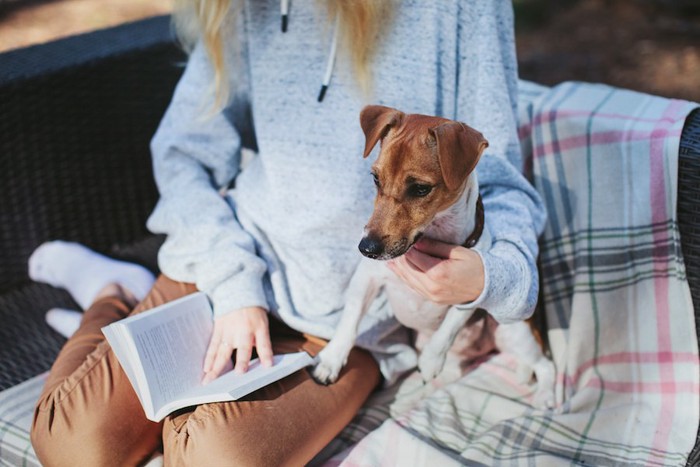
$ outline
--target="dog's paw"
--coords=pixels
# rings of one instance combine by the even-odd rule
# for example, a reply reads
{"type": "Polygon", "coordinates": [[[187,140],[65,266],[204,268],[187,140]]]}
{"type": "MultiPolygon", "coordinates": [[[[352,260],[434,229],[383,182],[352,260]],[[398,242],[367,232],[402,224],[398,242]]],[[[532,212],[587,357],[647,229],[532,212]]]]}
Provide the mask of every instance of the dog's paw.
{"type": "Polygon", "coordinates": [[[534,369],[530,366],[521,362],[517,367],[515,371],[515,379],[519,384],[526,385],[531,383],[536,376],[534,369]]]}
{"type": "Polygon", "coordinates": [[[537,389],[533,401],[533,406],[539,409],[546,410],[555,408],[556,404],[555,394],[556,374],[556,370],[553,362],[543,356],[534,366],[533,368],[537,381],[537,389]]]}
{"type": "Polygon", "coordinates": [[[418,364],[418,368],[424,382],[429,382],[436,378],[442,370],[445,362],[446,354],[444,353],[435,353],[428,351],[426,347],[419,357],[418,364]]]}
{"type": "Polygon", "coordinates": [[[319,362],[313,369],[311,373],[313,378],[316,382],[320,384],[327,385],[334,383],[337,379],[341,368],[336,366],[327,364],[323,362],[319,362]]]}
{"type": "Polygon", "coordinates": [[[543,410],[550,410],[556,407],[555,396],[554,391],[552,387],[545,387],[539,386],[534,396],[532,404],[535,408],[543,410]]]}
{"type": "Polygon", "coordinates": [[[327,346],[317,355],[317,362],[312,371],[311,374],[314,380],[318,383],[325,385],[331,384],[337,381],[339,374],[346,362],[347,358],[333,352],[327,346]]]}

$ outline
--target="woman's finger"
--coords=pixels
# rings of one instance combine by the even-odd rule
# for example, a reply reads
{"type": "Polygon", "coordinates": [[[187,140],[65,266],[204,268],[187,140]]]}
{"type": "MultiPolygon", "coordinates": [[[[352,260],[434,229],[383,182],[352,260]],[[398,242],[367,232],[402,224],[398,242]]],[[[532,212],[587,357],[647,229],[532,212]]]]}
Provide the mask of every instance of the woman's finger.
{"type": "Polygon", "coordinates": [[[205,380],[211,381],[220,375],[223,371],[226,366],[227,362],[229,362],[233,351],[233,347],[230,343],[222,341],[219,345],[216,354],[211,370],[205,375],[205,380]]]}
{"type": "Polygon", "coordinates": [[[216,325],[206,353],[203,367],[203,371],[206,373],[210,372],[221,341],[221,331],[216,328],[216,325]]]}
{"type": "Polygon", "coordinates": [[[412,249],[418,250],[420,252],[437,258],[448,259],[453,259],[459,253],[459,249],[464,247],[439,241],[425,237],[417,242],[412,249]]]}
{"type": "Polygon", "coordinates": [[[212,372],[215,372],[217,377],[224,372],[223,371],[227,363],[230,362],[232,354],[236,346],[231,342],[222,340],[219,345],[216,357],[213,365],[212,372]]]}
{"type": "Polygon", "coordinates": [[[424,288],[420,278],[424,274],[407,262],[403,256],[390,262],[389,266],[392,271],[399,276],[400,279],[410,287],[419,293],[423,293],[424,288]]]}
{"type": "Polygon", "coordinates": [[[427,272],[441,263],[444,259],[433,256],[416,249],[417,248],[411,248],[404,256],[407,263],[416,269],[422,272],[427,272]]]}
{"type": "Polygon", "coordinates": [[[268,367],[272,366],[273,360],[273,354],[271,342],[268,327],[264,326],[259,329],[256,333],[256,349],[262,365],[265,367],[268,367]]]}
{"type": "Polygon", "coordinates": [[[218,347],[218,343],[214,343],[211,339],[206,353],[203,368],[203,372],[207,373],[211,371],[213,362],[216,354],[216,347],[218,347]]]}
{"type": "Polygon", "coordinates": [[[234,369],[237,373],[244,373],[247,371],[248,367],[252,354],[253,345],[252,344],[252,340],[249,336],[249,338],[239,344],[236,350],[236,363],[234,369]]]}

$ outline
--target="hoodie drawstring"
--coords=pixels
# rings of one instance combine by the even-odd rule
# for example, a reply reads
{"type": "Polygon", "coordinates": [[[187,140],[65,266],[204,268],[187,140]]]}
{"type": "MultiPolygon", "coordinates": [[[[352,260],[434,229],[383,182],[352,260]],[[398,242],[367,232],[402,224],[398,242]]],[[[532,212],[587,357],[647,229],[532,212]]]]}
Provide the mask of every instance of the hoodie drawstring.
{"type": "Polygon", "coordinates": [[[330,83],[334,68],[339,34],[338,13],[334,20],[334,31],[330,50],[322,83],[321,89],[318,96],[317,101],[322,102],[330,83]]]}
{"type": "MultiPolygon", "coordinates": [[[[328,89],[333,74],[335,63],[339,34],[339,13],[337,12],[334,20],[332,40],[320,91],[317,98],[317,102],[322,102],[328,89]]],[[[289,7],[289,0],[280,0],[281,30],[283,33],[287,32],[288,27],[289,7]]]]}
{"type": "Polygon", "coordinates": [[[281,30],[284,34],[287,31],[288,23],[289,1],[290,0],[281,0],[280,6],[281,20],[281,30]]]}

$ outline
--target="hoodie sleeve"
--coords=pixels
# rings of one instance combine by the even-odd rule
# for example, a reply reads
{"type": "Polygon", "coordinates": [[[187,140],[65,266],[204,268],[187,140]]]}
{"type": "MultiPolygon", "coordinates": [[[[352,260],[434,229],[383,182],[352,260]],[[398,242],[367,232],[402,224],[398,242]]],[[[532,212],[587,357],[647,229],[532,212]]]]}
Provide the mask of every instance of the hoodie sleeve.
{"type": "Polygon", "coordinates": [[[198,289],[206,293],[212,302],[215,316],[249,306],[267,307],[262,281],[266,268],[265,262],[257,255],[253,239],[238,223],[233,202],[226,196],[225,191],[239,171],[241,138],[233,122],[239,121],[238,105],[231,105],[222,111],[213,114],[213,69],[203,46],[199,43],[191,54],[185,71],[177,86],[171,102],[151,143],[155,179],[160,193],[160,199],[147,224],[151,232],[166,234],[167,238],[159,253],[158,262],[163,273],[177,280],[194,283],[198,289]]]}
{"type": "Polygon", "coordinates": [[[543,203],[538,194],[522,174],[522,157],[517,134],[517,66],[514,41],[513,11],[511,1],[493,0],[481,2],[461,2],[461,17],[459,34],[458,117],[483,133],[490,143],[477,168],[485,211],[486,225],[492,235],[493,245],[488,251],[480,252],[485,268],[485,287],[480,297],[468,306],[485,308],[498,322],[508,323],[529,317],[534,310],[538,296],[539,282],[536,261],[538,254],[538,238],[543,230],[546,216],[543,203]]]}

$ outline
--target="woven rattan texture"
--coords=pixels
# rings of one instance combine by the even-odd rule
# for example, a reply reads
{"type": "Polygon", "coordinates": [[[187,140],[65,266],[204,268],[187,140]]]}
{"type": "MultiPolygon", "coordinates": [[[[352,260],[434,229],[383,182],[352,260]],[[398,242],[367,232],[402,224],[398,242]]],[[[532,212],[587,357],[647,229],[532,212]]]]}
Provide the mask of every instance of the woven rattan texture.
{"type": "MultiPolygon", "coordinates": [[[[695,321],[697,333],[700,337],[700,109],[696,109],[688,116],[683,132],[679,153],[679,188],[677,212],[683,253],[687,276],[695,311],[695,321]]],[[[688,460],[688,466],[700,466],[700,428],[699,426],[696,442],[688,460]]]]}
{"type": "Polygon", "coordinates": [[[65,340],[44,324],[44,315],[50,307],[78,308],[67,293],[28,281],[27,260],[31,252],[44,241],[55,239],[78,241],[112,256],[138,262],[155,270],[155,256],[162,238],[150,236],[145,229],[145,220],[155,204],[157,196],[151,166],[149,143],[171,97],[186,58],[171,40],[168,17],[160,17],[0,55],[0,389],[7,388],[49,369],[65,340]]]}
{"type": "Polygon", "coordinates": [[[49,369],[66,339],[49,328],[44,321],[44,312],[53,307],[62,307],[70,309],[78,309],[68,293],[43,284],[29,284],[0,296],[0,350],[0,390],[11,387],[49,369]]]}
{"type": "Polygon", "coordinates": [[[180,71],[176,65],[183,58],[171,44],[161,44],[148,49],[126,53],[23,81],[14,81],[0,88],[0,218],[0,291],[11,289],[27,281],[27,259],[31,252],[44,241],[57,238],[81,242],[99,251],[105,251],[117,243],[126,243],[147,235],[145,220],[155,205],[157,194],[151,168],[149,142],[168,103],[180,71]]]}
{"type": "Polygon", "coordinates": [[[696,311],[696,327],[700,322],[700,109],[692,112],[686,121],[680,148],[679,173],[678,218],[682,241],[682,246],[687,274],[696,311]]]}
{"type": "Polygon", "coordinates": [[[132,242],[113,245],[108,254],[113,257],[119,259],[140,264],[146,267],[156,274],[158,270],[157,261],[157,254],[160,247],[165,239],[165,235],[151,235],[136,242],[132,242]]]}

